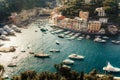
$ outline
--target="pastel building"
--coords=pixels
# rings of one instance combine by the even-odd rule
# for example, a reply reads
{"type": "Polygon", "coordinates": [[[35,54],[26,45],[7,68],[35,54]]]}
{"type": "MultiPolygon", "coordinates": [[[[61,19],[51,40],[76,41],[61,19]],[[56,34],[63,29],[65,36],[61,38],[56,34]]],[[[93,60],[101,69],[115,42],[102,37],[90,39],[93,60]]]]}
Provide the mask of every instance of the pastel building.
{"type": "Polygon", "coordinates": [[[82,19],[87,21],[87,20],[89,17],[89,12],[80,11],[79,13],[79,17],[82,19]]]}
{"type": "Polygon", "coordinates": [[[88,32],[98,32],[100,30],[101,26],[101,22],[99,21],[89,21],[88,24],[88,32]]]}
{"type": "Polygon", "coordinates": [[[99,7],[101,8],[96,8],[95,12],[96,10],[98,12],[98,16],[106,16],[105,9],[104,11],[103,7],[99,7]]]}

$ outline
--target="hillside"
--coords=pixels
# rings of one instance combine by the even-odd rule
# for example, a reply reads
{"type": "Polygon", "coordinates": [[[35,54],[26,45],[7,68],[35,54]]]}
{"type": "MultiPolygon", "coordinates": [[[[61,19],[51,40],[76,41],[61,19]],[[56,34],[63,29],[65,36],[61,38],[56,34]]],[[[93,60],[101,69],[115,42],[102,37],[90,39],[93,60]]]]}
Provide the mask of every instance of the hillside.
{"type": "Polygon", "coordinates": [[[0,0],[0,16],[1,14],[0,18],[0,22],[7,19],[8,16],[13,12],[21,12],[21,10],[24,10],[25,8],[25,10],[34,8],[35,7],[45,7],[43,8],[47,7],[52,8],[55,6],[55,1],[51,0],[0,0]]]}

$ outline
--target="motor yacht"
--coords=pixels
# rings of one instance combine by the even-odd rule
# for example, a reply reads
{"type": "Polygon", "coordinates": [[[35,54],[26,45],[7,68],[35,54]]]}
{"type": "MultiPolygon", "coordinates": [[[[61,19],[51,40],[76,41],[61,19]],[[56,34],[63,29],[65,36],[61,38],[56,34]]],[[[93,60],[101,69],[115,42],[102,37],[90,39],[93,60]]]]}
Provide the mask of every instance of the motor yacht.
{"type": "Polygon", "coordinates": [[[105,71],[112,72],[120,72],[120,68],[112,66],[109,61],[107,64],[107,66],[103,67],[104,72],[105,71]]]}
{"type": "Polygon", "coordinates": [[[74,59],[84,59],[84,56],[75,54],[72,54],[68,56],[69,58],[74,59]]]}
{"type": "Polygon", "coordinates": [[[74,61],[69,59],[66,59],[62,61],[64,62],[62,63],[67,64],[73,64],[74,62],[74,61]]]}

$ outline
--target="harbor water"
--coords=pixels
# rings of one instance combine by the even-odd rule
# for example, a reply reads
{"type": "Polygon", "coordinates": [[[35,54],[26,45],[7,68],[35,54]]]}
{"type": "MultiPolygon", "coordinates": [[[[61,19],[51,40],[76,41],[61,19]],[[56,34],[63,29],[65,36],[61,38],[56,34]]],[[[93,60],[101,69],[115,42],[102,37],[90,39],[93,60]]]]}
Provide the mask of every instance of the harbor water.
{"type": "MultiPolygon", "coordinates": [[[[5,65],[6,74],[10,76],[15,75],[17,75],[24,71],[29,70],[34,70],[38,72],[46,71],[55,72],[54,64],[56,64],[60,63],[65,59],[67,59],[70,54],[74,53],[79,54],[85,56],[84,60],[75,60],[75,63],[70,67],[74,70],[76,70],[79,72],[83,71],[87,73],[93,69],[97,69],[97,71],[101,73],[106,73],[102,70],[105,65],[106,67],[108,60],[113,66],[117,67],[120,67],[120,45],[118,45],[111,43],[111,39],[107,40],[107,42],[105,43],[99,43],[95,42],[91,39],[87,39],[79,40],[75,39],[69,40],[66,38],[60,38],[59,39],[58,34],[64,33],[64,31],[62,31],[56,34],[51,34],[51,31],[55,29],[51,28],[46,20],[44,24],[40,25],[39,26],[33,23],[29,25],[28,29],[22,29],[22,33],[16,33],[16,36],[10,36],[10,41],[2,41],[0,42],[6,44],[3,46],[16,46],[16,51],[12,53],[1,53],[0,58],[0,63],[4,65],[5,65]],[[43,59],[34,57],[34,55],[30,54],[29,55],[29,51],[28,47],[30,47],[32,51],[34,51],[37,55],[37,53],[41,53],[41,49],[43,49],[43,52],[47,54],[50,54],[50,58],[47,58],[43,59]],[[16,60],[17,62],[17,67],[11,68],[6,66],[12,61],[12,60],[14,56],[17,56],[16,60]],[[48,51],[51,49],[55,48],[53,49],[59,49],[60,51],[60,53],[52,53],[48,51]],[[46,33],[41,32],[39,27],[44,27],[48,29],[48,31],[46,31],[46,33]],[[57,45],[55,42],[57,39],[60,43],[60,45],[57,45]],[[21,52],[21,50],[25,50],[25,52],[21,52]]],[[[111,73],[116,76],[120,76],[120,73],[111,73]]],[[[120,37],[114,37],[114,39],[120,39],[120,37]]]]}

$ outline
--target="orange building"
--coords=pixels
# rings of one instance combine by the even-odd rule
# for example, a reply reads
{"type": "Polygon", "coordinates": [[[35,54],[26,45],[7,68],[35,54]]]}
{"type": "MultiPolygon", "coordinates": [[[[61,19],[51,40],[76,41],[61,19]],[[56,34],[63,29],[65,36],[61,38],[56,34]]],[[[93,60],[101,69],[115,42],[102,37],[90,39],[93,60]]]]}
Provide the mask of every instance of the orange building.
{"type": "Polygon", "coordinates": [[[88,26],[88,31],[91,32],[98,32],[100,30],[101,26],[101,22],[99,21],[89,21],[88,26]]]}

